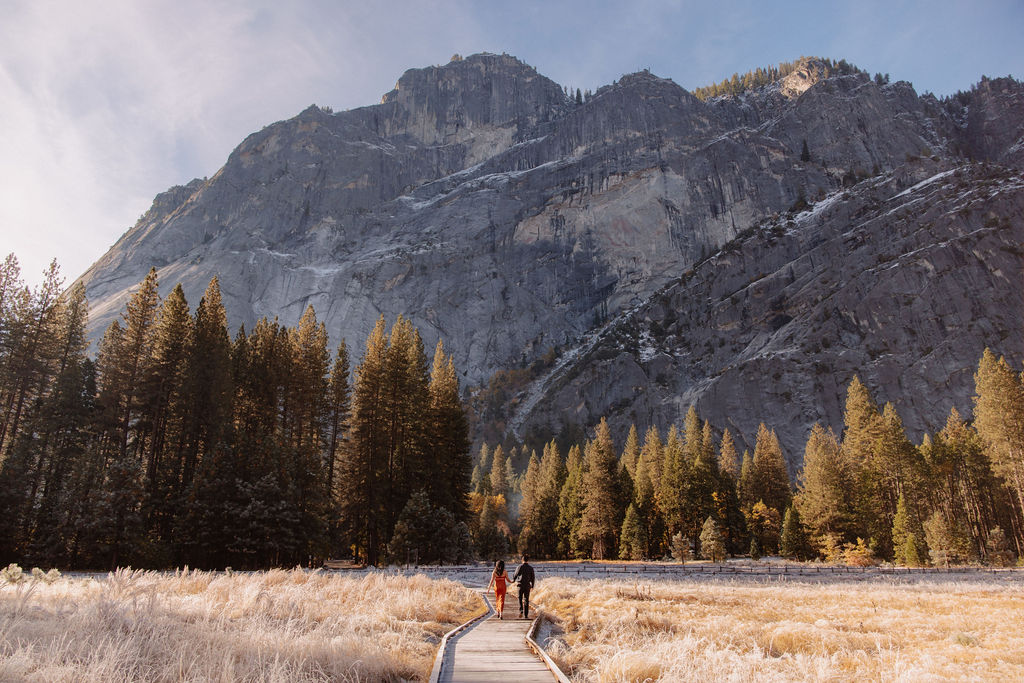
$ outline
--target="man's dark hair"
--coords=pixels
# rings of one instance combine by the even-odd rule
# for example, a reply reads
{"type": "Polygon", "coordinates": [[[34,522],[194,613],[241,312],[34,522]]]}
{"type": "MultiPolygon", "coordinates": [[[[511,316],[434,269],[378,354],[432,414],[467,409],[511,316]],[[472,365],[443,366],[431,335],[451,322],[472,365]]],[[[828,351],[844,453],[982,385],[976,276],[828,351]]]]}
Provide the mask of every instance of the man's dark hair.
{"type": "Polygon", "coordinates": [[[523,554],[522,558],[523,560],[523,562],[528,562],[529,558],[527,554],[523,554]]]}

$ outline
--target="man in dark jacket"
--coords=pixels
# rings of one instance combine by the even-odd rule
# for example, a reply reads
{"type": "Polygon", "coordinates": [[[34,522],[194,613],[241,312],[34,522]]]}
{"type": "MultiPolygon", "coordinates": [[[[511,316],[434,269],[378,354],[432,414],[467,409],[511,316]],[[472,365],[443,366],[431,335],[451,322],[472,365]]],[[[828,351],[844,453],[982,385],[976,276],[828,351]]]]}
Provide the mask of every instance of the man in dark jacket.
{"type": "Polygon", "coordinates": [[[522,563],[517,569],[512,578],[512,581],[517,583],[520,608],[519,616],[525,618],[529,618],[529,596],[535,582],[535,576],[534,569],[528,563],[528,556],[524,554],[522,557],[522,563]]]}

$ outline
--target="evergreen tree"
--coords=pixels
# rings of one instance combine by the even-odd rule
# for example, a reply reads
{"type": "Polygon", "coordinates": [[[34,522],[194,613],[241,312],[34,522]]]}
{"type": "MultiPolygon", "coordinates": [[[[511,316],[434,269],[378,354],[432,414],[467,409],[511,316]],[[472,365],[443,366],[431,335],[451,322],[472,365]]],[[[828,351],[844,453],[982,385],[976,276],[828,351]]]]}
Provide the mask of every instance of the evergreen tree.
{"type": "Polygon", "coordinates": [[[559,507],[557,528],[559,556],[570,558],[584,557],[588,549],[580,535],[580,526],[584,507],[583,496],[583,482],[584,470],[583,457],[579,447],[575,445],[569,449],[566,464],[566,477],[559,494],[559,507]]]}
{"type": "Polygon", "coordinates": [[[511,487],[508,475],[507,459],[500,443],[494,450],[491,462],[490,473],[490,483],[491,495],[496,497],[501,496],[506,501],[510,498],[511,492],[511,487]]]}
{"type": "Polygon", "coordinates": [[[190,408],[181,477],[182,486],[189,487],[201,459],[226,443],[232,414],[231,345],[227,329],[227,320],[220,293],[218,280],[215,276],[207,287],[195,313],[193,327],[194,331],[192,347],[189,352],[187,389],[190,408]]]}
{"type": "Polygon", "coordinates": [[[739,485],[738,489],[741,506],[745,513],[750,510],[757,501],[758,485],[752,459],[748,451],[745,449],[741,461],[739,485]]]}
{"type": "Polygon", "coordinates": [[[721,472],[730,476],[737,483],[740,475],[740,465],[738,456],[733,438],[729,430],[725,429],[720,443],[718,465],[721,472]]]}
{"type": "Polygon", "coordinates": [[[489,496],[484,502],[477,533],[473,541],[478,555],[486,560],[496,560],[508,554],[509,547],[507,537],[498,526],[498,513],[491,498],[489,496]]]}
{"type": "Polygon", "coordinates": [[[674,559],[681,564],[684,564],[691,559],[690,541],[681,532],[677,532],[671,536],[670,546],[671,554],[674,559]]]}
{"type": "Polygon", "coordinates": [[[638,435],[635,424],[632,424],[628,433],[625,446],[620,460],[622,464],[626,469],[631,478],[635,480],[636,471],[640,458],[640,447],[638,435]]]}
{"type": "Polygon", "coordinates": [[[557,527],[559,515],[559,499],[561,490],[566,478],[566,469],[554,439],[545,446],[540,463],[540,476],[535,490],[534,527],[541,532],[535,536],[534,555],[539,558],[552,558],[558,555],[558,538],[551,532],[557,527]]]}
{"type": "Polygon", "coordinates": [[[749,514],[747,524],[751,535],[757,539],[759,548],[762,553],[772,553],[778,550],[780,538],[781,524],[781,516],[775,508],[767,506],[762,500],[754,505],[749,514]]]}
{"type": "Polygon", "coordinates": [[[881,497],[879,480],[872,462],[874,445],[880,441],[884,427],[880,412],[865,386],[856,375],[849,384],[844,416],[844,429],[841,447],[844,461],[849,464],[854,480],[852,495],[855,510],[857,534],[870,539],[877,545],[891,533],[891,524],[886,522],[883,510],[879,509],[878,502],[881,497]]]}
{"type": "Polygon", "coordinates": [[[581,537],[590,541],[592,545],[592,558],[599,559],[615,556],[617,535],[621,528],[621,512],[617,504],[619,497],[617,482],[617,459],[607,423],[603,418],[598,426],[595,439],[586,445],[584,457],[583,492],[583,509],[579,533],[581,537]]]}
{"type": "Polygon", "coordinates": [[[951,564],[965,563],[973,557],[969,534],[961,520],[951,519],[942,511],[934,511],[924,524],[923,529],[931,560],[934,565],[947,567],[951,564]]]}
{"type": "Polygon", "coordinates": [[[377,564],[387,530],[382,528],[387,493],[384,484],[387,471],[386,413],[384,377],[387,347],[384,319],[381,315],[367,340],[363,358],[356,370],[356,378],[353,393],[352,443],[346,454],[342,475],[344,486],[342,498],[342,513],[357,555],[365,558],[368,564],[377,564]]]}
{"type": "Polygon", "coordinates": [[[717,563],[724,562],[726,553],[725,540],[718,525],[713,517],[709,516],[704,522],[700,536],[701,550],[702,554],[705,558],[717,563]]]}
{"type": "Polygon", "coordinates": [[[492,457],[488,445],[483,442],[475,462],[472,478],[472,490],[476,493],[482,495],[490,495],[491,491],[490,482],[490,469],[492,462],[492,457]]]}
{"type": "Polygon", "coordinates": [[[777,437],[774,430],[769,431],[762,422],[759,426],[753,459],[754,491],[758,499],[781,514],[790,505],[792,493],[785,460],[777,437]]]}
{"type": "Polygon", "coordinates": [[[739,495],[739,479],[740,473],[739,460],[731,433],[727,428],[723,433],[718,455],[719,487],[716,496],[716,515],[722,522],[721,530],[725,539],[727,552],[734,555],[744,551],[742,544],[745,534],[745,522],[739,495]]]}
{"type": "Polygon", "coordinates": [[[193,340],[193,323],[181,285],[178,284],[163,302],[153,331],[152,350],[141,392],[143,399],[139,430],[144,446],[146,499],[145,522],[153,543],[164,544],[168,553],[173,540],[174,517],[177,513],[175,497],[171,494],[178,491],[177,455],[184,435],[184,427],[189,407],[186,402],[187,359],[193,340]]]}
{"type": "Polygon", "coordinates": [[[994,353],[986,348],[979,363],[975,378],[976,394],[974,398],[975,427],[985,447],[985,452],[995,473],[1005,480],[1016,496],[1019,510],[1024,510],[1024,385],[1003,357],[996,358],[994,353]]]}
{"type": "Polygon", "coordinates": [[[809,542],[797,507],[790,505],[786,510],[783,521],[780,542],[780,554],[784,557],[802,560],[808,559],[809,553],[809,542]]]}
{"type": "Polygon", "coordinates": [[[62,300],[60,295],[63,279],[54,260],[46,271],[43,283],[31,291],[20,283],[20,270],[13,256],[9,256],[0,274],[0,328],[0,388],[0,464],[12,445],[16,443],[23,427],[23,420],[30,419],[33,408],[38,407],[52,380],[59,351],[57,340],[62,300]]]}
{"type": "Polygon", "coordinates": [[[658,506],[662,513],[667,533],[672,537],[678,532],[685,532],[685,511],[683,498],[688,481],[689,469],[683,445],[679,437],[678,431],[673,424],[670,429],[663,451],[662,473],[658,489],[658,506]]]}
{"type": "Polygon", "coordinates": [[[627,509],[621,529],[620,538],[619,555],[620,559],[637,560],[646,559],[648,541],[645,529],[641,522],[639,513],[635,504],[631,503],[627,509]]]}
{"type": "Polygon", "coordinates": [[[433,500],[435,505],[449,510],[460,523],[468,521],[470,514],[468,502],[472,463],[470,452],[468,420],[460,398],[458,378],[451,357],[444,354],[443,344],[440,340],[436,346],[429,387],[430,403],[429,452],[433,454],[433,465],[438,476],[428,479],[435,482],[433,500]]]}
{"type": "Polygon", "coordinates": [[[954,516],[965,519],[979,553],[984,553],[988,544],[987,533],[989,528],[1003,524],[1013,528],[1014,498],[993,472],[982,441],[976,430],[965,422],[954,408],[950,412],[946,424],[933,440],[927,436],[920,448],[930,476],[931,508],[950,510],[954,516]]]}
{"type": "Polygon", "coordinates": [[[519,553],[537,557],[537,547],[539,538],[547,532],[540,526],[538,501],[541,485],[540,462],[534,451],[531,455],[522,485],[522,496],[519,508],[519,520],[521,528],[518,539],[517,545],[519,553]]]}
{"type": "Polygon", "coordinates": [[[351,408],[350,366],[347,346],[344,339],[339,343],[330,377],[328,396],[329,405],[328,412],[328,431],[329,437],[326,455],[326,487],[333,502],[332,517],[334,521],[332,533],[336,540],[339,533],[337,526],[341,511],[341,498],[343,490],[340,483],[341,461],[349,443],[349,435],[351,408]]]}
{"type": "Polygon", "coordinates": [[[840,449],[839,443],[831,429],[826,429],[816,422],[806,444],[802,470],[798,477],[798,491],[793,503],[808,527],[814,545],[822,550],[829,541],[838,546],[855,540],[854,511],[849,493],[853,490],[853,474],[840,449]]]}
{"type": "Polygon", "coordinates": [[[908,511],[905,497],[901,495],[898,500],[897,508],[893,523],[892,536],[895,561],[899,564],[912,567],[924,565],[923,545],[924,537],[923,530],[913,517],[908,511]]]}

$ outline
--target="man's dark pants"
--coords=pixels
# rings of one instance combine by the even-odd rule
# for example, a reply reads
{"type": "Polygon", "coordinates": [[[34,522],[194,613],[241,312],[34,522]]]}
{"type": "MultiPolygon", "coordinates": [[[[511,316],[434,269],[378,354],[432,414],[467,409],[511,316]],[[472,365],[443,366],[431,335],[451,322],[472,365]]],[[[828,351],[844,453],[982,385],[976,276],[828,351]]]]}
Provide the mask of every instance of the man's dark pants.
{"type": "Polygon", "coordinates": [[[529,617],[529,603],[530,589],[520,586],[518,598],[519,598],[520,611],[526,619],[529,617]]]}

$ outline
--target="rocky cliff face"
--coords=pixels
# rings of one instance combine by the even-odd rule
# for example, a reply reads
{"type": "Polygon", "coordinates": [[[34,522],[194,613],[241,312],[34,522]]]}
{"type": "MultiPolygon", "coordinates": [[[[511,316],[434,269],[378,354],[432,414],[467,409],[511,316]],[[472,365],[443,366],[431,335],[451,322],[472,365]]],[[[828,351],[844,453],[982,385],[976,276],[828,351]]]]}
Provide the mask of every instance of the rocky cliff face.
{"type": "MultiPolygon", "coordinates": [[[[756,372],[796,373],[787,363],[824,363],[819,381],[782,387],[803,408],[789,443],[795,444],[818,402],[830,417],[846,372],[871,355],[870,334],[844,338],[850,351],[838,367],[812,338],[825,332],[786,307],[795,294],[782,286],[763,311],[733,294],[708,309],[681,285],[680,275],[691,270],[710,284],[709,263],[730,282],[766,277],[790,263],[812,261],[826,273],[841,267],[862,274],[862,289],[879,277],[910,278],[913,271],[901,255],[927,246],[921,203],[865,221],[882,195],[931,172],[953,171],[971,157],[1021,169],[1022,85],[1009,79],[988,81],[952,104],[917,95],[908,83],[879,86],[863,74],[835,76],[811,60],[783,81],[740,96],[701,101],[671,81],[643,72],[623,77],[578,106],[551,81],[512,57],[484,54],[406,73],[380,104],[333,114],[315,107],[246,138],[214,177],[169,190],[85,275],[95,338],[119,314],[131,289],[154,264],[165,287],[180,281],[194,306],[212,275],[219,276],[231,325],[250,325],[266,314],[292,325],[311,303],[336,342],[344,336],[357,352],[378,316],[409,315],[430,343],[442,337],[469,385],[483,383],[498,369],[528,363],[556,347],[564,350],[559,381],[552,377],[526,391],[511,425],[516,428],[555,429],[548,417],[572,407],[569,419],[586,424],[605,411],[666,424],[695,399],[712,419],[725,415],[751,434],[748,422],[774,417],[747,396],[756,372]],[[689,343],[714,347],[714,383],[707,379],[706,359],[671,345],[601,378],[595,359],[594,333],[609,321],[633,320],[640,310],[649,311],[652,338],[685,318],[689,343]],[[784,329],[794,340],[767,344],[747,360],[725,363],[726,353],[784,329]],[[838,236],[857,227],[887,248],[847,250],[838,236]],[[759,314],[792,318],[767,334],[759,314]],[[814,205],[814,211],[794,214],[794,229],[779,215],[814,205]],[[882,253],[893,262],[893,273],[877,268],[882,253]]],[[[878,319],[889,345],[908,348],[890,361],[894,372],[914,371],[949,402],[948,371],[963,360],[938,343],[907,344],[909,336],[950,305],[949,296],[924,286],[916,296],[925,300],[898,324],[845,309],[861,299],[835,300],[834,321],[878,319]]],[[[991,318],[969,343],[994,345],[1016,320],[991,318]]],[[[974,287],[962,309],[982,313],[998,302],[988,291],[974,287]]],[[[969,189],[982,185],[985,174],[967,165],[959,171],[969,189]]],[[[986,254],[976,267],[1011,274],[1008,264],[986,254]]],[[[904,418],[924,424],[933,414],[918,405],[904,418]]],[[[1021,215],[1008,210],[997,217],[1019,230],[1021,215]]],[[[887,390],[916,391],[925,385],[893,386],[880,380],[887,390]]],[[[965,353],[975,361],[981,346],[965,353]]]]}
{"type": "Polygon", "coordinates": [[[776,427],[792,463],[798,463],[810,425],[817,421],[841,430],[846,386],[856,373],[882,402],[892,401],[914,437],[941,428],[952,406],[969,415],[974,373],[981,350],[988,346],[1020,359],[1024,350],[1024,173],[975,163],[951,167],[925,159],[832,194],[805,210],[788,213],[753,227],[636,308],[619,316],[538,383],[544,389],[522,404],[512,423],[521,434],[555,435],[568,423],[587,425],[605,415],[621,432],[631,423],[668,425],[695,403],[701,415],[751,441],[761,420],[776,427]]]}

